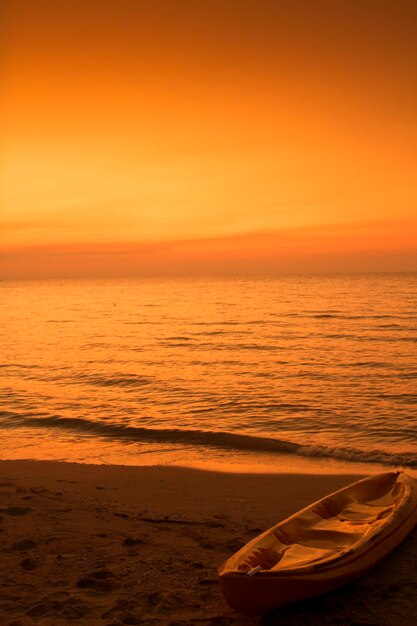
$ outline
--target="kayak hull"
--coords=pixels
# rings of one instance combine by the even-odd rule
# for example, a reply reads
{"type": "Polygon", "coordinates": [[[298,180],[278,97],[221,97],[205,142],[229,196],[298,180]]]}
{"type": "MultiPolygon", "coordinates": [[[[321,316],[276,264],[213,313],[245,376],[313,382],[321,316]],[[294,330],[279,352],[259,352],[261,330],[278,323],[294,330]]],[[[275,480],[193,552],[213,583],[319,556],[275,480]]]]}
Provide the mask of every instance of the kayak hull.
{"type": "MultiPolygon", "coordinates": [[[[357,546],[329,559],[286,570],[262,569],[255,573],[236,570],[236,557],[248,550],[248,546],[252,546],[251,550],[255,550],[258,539],[261,543],[268,531],[255,539],[225,563],[219,570],[220,584],[223,595],[231,607],[240,613],[248,615],[262,614],[285,605],[329,592],[365,574],[397,547],[417,524],[417,491],[415,480],[402,474],[402,480],[407,486],[404,496],[404,500],[387,523],[382,525],[378,532],[370,533],[369,540],[360,542],[357,546]]],[[[291,517],[289,521],[325,500],[325,498],[291,517]]],[[[273,528],[278,528],[288,520],[273,528]]]]}

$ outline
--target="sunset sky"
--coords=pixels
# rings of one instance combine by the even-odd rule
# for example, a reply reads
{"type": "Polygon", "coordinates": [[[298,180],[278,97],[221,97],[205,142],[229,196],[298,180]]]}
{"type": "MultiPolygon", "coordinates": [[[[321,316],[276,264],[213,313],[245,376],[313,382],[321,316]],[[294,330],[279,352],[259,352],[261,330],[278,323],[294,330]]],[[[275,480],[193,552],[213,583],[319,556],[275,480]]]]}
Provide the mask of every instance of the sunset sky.
{"type": "Polygon", "coordinates": [[[0,278],[201,274],[417,270],[417,36],[417,3],[413,0],[3,0],[1,6],[0,225],[0,278]]]}

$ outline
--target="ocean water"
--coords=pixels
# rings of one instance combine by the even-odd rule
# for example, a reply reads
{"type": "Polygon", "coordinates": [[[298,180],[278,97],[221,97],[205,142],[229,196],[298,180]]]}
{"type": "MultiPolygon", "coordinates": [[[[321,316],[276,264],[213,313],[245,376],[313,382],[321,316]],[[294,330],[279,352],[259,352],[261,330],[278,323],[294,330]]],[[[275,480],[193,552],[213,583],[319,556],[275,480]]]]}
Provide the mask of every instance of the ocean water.
{"type": "Polygon", "coordinates": [[[374,275],[302,276],[256,279],[147,279],[2,282],[0,286],[1,346],[0,425],[2,441],[0,458],[29,458],[125,464],[215,462],[248,464],[256,461],[280,468],[296,466],[300,460],[313,459],[331,467],[347,467],[351,462],[417,469],[417,274],[374,275]]]}

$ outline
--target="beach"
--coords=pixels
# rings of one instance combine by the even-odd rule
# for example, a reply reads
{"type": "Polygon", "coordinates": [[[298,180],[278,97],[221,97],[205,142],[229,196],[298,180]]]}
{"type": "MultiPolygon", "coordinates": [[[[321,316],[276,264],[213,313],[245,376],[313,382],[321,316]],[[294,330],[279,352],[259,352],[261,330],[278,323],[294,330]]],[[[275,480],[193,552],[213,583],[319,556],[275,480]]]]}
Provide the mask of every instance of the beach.
{"type": "Polygon", "coordinates": [[[417,443],[417,132],[416,36],[417,0],[100,0],[0,0],[2,47],[1,80],[0,223],[0,626],[417,626],[417,481],[417,443]],[[351,582],[323,596],[294,601],[351,582]]]}
{"type": "Polygon", "coordinates": [[[223,600],[218,584],[217,567],[242,545],[265,529],[311,502],[360,477],[356,475],[259,474],[229,473],[171,466],[134,467],[37,461],[0,461],[0,537],[2,544],[0,571],[2,583],[0,598],[0,623],[5,626],[55,625],[70,624],[118,626],[126,624],[185,626],[189,624],[212,625],[271,626],[275,624],[338,624],[356,626],[412,624],[416,612],[417,574],[417,530],[387,559],[365,577],[327,596],[296,605],[259,618],[238,616],[223,600]]]}

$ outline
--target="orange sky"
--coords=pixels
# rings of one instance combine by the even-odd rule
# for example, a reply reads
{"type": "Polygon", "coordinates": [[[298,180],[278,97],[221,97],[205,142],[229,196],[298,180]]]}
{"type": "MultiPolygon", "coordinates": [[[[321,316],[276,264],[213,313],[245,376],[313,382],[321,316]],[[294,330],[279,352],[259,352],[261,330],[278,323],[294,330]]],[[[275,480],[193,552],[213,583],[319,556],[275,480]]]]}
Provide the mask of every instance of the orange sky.
{"type": "Polygon", "coordinates": [[[417,81],[416,2],[403,0],[229,0],[3,0],[1,7],[1,132],[0,277],[157,275],[161,274],[252,273],[417,270],[417,81]]]}

